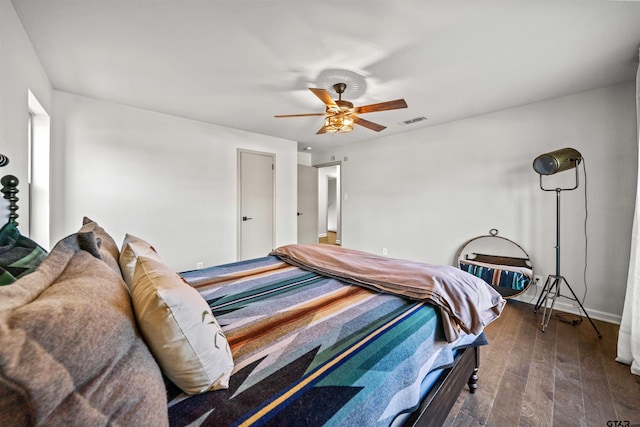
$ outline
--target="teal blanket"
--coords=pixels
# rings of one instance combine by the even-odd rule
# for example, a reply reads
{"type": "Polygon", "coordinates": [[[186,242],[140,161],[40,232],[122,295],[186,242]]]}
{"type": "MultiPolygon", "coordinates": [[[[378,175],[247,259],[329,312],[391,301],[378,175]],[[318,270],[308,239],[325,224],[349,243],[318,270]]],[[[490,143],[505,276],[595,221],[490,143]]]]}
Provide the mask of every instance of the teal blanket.
{"type": "Polygon", "coordinates": [[[285,264],[276,257],[267,257],[254,260],[182,273],[183,277],[205,297],[229,341],[236,366],[228,389],[188,397],[169,383],[169,413],[171,425],[223,425],[387,426],[400,414],[415,410],[423,394],[422,380],[429,372],[452,365],[454,348],[477,344],[478,335],[463,335],[454,343],[446,343],[438,310],[425,302],[413,301],[351,285],[285,264]]]}

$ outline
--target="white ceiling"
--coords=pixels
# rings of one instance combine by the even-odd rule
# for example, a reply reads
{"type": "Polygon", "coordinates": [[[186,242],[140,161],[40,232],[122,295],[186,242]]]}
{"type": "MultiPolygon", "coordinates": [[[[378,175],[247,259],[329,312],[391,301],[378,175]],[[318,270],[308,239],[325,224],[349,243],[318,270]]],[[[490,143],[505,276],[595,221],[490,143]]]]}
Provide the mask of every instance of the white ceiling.
{"type": "Polygon", "coordinates": [[[234,0],[11,0],[55,89],[248,131],[298,141],[300,146],[318,147],[332,140],[353,143],[626,81],[634,79],[640,42],[640,1],[556,1],[296,0],[286,1],[234,0]],[[346,98],[357,106],[402,98],[408,102],[408,109],[365,114],[363,118],[388,126],[380,134],[359,126],[350,134],[314,135],[322,125],[322,117],[275,119],[274,115],[325,111],[323,103],[307,89],[320,86],[318,76],[337,75],[335,68],[364,78],[364,95],[346,98]],[[398,122],[425,115],[429,120],[401,127],[398,122]]]}

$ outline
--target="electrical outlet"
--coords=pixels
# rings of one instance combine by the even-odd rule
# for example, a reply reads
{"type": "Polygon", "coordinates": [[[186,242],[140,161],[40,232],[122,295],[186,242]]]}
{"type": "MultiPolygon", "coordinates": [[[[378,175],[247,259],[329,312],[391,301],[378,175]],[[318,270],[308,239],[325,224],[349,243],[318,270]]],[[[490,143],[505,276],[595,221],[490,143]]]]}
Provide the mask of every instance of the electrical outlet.
{"type": "Polygon", "coordinates": [[[543,277],[540,275],[534,275],[534,280],[536,285],[538,286],[542,286],[544,285],[543,281],[543,277]]]}
{"type": "Polygon", "coordinates": [[[196,269],[203,269],[204,267],[204,263],[202,262],[198,262],[196,265],[196,269]]]}
{"type": "Polygon", "coordinates": [[[387,256],[388,253],[387,248],[382,248],[382,254],[383,256],[387,256]]]}

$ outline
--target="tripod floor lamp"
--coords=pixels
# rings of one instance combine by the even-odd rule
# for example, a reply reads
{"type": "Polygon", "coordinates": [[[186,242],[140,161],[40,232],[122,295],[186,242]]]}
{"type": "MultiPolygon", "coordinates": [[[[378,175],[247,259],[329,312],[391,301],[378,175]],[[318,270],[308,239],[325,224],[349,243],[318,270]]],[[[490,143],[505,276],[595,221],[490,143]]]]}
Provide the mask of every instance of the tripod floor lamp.
{"type": "Polygon", "coordinates": [[[552,152],[540,155],[534,160],[533,165],[534,170],[540,175],[540,188],[544,191],[552,191],[556,193],[556,265],[555,274],[547,277],[545,284],[536,304],[534,311],[538,311],[544,303],[544,308],[541,325],[541,330],[544,332],[549,322],[557,297],[561,296],[561,288],[563,283],[569,291],[593,327],[599,338],[601,336],[597,328],[585,310],[582,304],[561,272],[560,253],[560,196],[562,191],[569,191],[577,189],[579,185],[579,170],[577,167],[582,160],[582,155],[576,150],[572,148],[564,148],[552,152]],[[543,185],[543,175],[550,175],[570,169],[575,169],[575,185],[567,188],[545,188],[543,185]],[[552,304],[547,304],[550,299],[552,304]]]}

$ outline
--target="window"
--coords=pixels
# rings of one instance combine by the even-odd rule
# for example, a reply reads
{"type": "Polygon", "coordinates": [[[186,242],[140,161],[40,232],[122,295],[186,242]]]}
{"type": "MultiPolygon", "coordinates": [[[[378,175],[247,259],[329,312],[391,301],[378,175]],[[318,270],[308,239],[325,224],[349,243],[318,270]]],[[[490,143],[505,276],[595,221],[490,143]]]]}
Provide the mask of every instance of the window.
{"type": "Polygon", "coordinates": [[[28,129],[28,184],[29,206],[29,225],[27,233],[29,237],[37,242],[47,250],[50,242],[49,235],[50,210],[49,205],[50,179],[50,117],[35,97],[32,92],[28,90],[28,108],[29,112],[28,129]]]}

